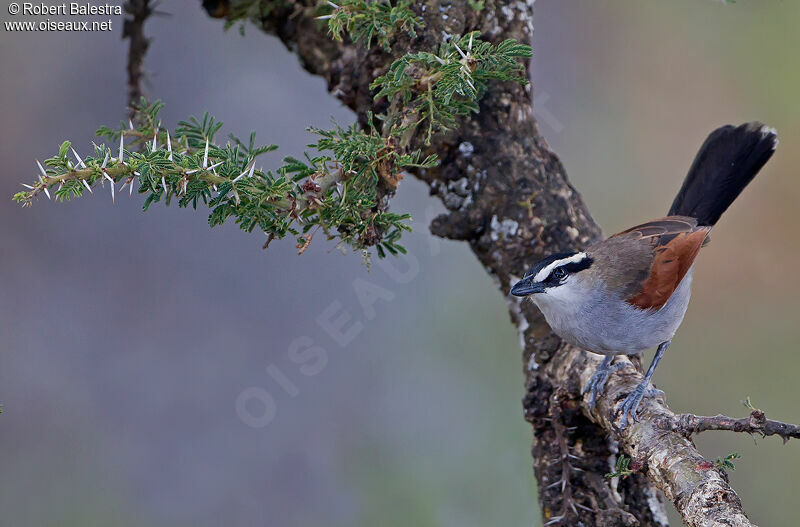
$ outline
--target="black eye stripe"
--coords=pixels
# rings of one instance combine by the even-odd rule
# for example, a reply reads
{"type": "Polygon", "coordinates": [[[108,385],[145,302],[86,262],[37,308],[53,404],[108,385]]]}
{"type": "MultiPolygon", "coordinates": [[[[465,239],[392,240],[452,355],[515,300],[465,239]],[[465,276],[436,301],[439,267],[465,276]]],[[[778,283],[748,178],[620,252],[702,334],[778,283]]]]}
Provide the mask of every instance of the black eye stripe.
{"type": "Polygon", "coordinates": [[[565,276],[577,273],[590,267],[593,262],[592,258],[587,256],[587,257],[578,262],[573,262],[556,267],[547,278],[546,281],[561,281],[565,276]]]}
{"type": "Polygon", "coordinates": [[[576,263],[570,263],[560,267],[564,269],[564,270],[571,274],[587,269],[591,266],[593,262],[592,258],[587,256],[587,257],[576,263]]]}
{"type": "MultiPolygon", "coordinates": [[[[593,260],[589,255],[583,254],[579,261],[575,262],[563,263],[556,268],[550,269],[549,273],[541,282],[545,283],[549,282],[553,285],[561,284],[561,280],[554,280],[553,273],[556,269],[563,269],[566,273],[573,274],[588,268],[592,265],[593,260]]],[[[523,277],[527,279],[533,279],[545,268],[561,260],[566,260],[575,257],[579,253],[573,252],[571,253],[560,253],[552,254],[544,258],[531,267],[523,277]]]]}

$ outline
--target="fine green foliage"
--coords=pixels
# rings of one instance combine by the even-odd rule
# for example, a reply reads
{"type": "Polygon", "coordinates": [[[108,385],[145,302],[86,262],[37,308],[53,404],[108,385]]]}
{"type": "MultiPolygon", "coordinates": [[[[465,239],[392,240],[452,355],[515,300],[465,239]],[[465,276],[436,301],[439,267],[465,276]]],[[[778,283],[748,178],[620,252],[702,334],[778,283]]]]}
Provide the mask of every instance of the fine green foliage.
{"type": "Polygon", "coordinates": [[[416,29],[423,27],[421,19],[411,10],[412,1],[408,0],[397,0],[393,3],[389,0],[344,0],[338,5],[328,0],[328,5],[333,8],[333,12],[317,18],[328,20],[329,31],[334,39],[341,41],[346,32],[355,43],[362,43],[365,47],[370,48],[374,37],[378,44],[388,51],[390,47],[392,37],[398,32],[406,32],[413,38],[417,37],[416,29]]]}
{"type": "Polygon", "coordinates": [[[607,473],[604,477],[609,479],[615,477],[620,477],[623,479],[636,472],[630,466],[631,462],[631,458],[624,455],[620,455],[617,460],[614,472],[607,473]]]}
{"type": "MultiPolygon", "coordinates": [[[[424,142],[429,145],[434,134],[455,127],[459,117],[478,110],[478,102],[493,80],[527,83],[524,66],[518,59],[532,56],[530,47],[509,39],[496,45],[480,40],[477,31],[442,43],[435,51],[410,53],[394,61],[387,72],[372,83],[376,98],[390,101],[385,113],[367,116],[368,128],[362,131],[358,126],[308,129],[317,138],[302,159],[287,158],[273,171],[256,170],[256,158],[278,148],[274,145],[256,146],[254,133],[246,143],[232,135],[225,144],[214,140],[223,124],[208,115],[180,122],[172,133],[163,128],[158,117],[164,103],[148,103],[143,99],[135,108],[134,124],[114,129],[102,126],[96,134],[109,140],[109,145],[95,146],[92,154],[83,158],[65,141],[56,155],[39,164],[40,179],[12,198],[26,207],[42,194],[63,202],[109,184],[112,199],[126,186],[144,196],[144,210],[158,202],[196,208],[200,202],[211,209],[208,221],[212,227],[231,219],[245,231],[261,230],[267,237],[265,247],[274,239],[295,236],[300,254],[304,252],[317,232],[362,252],[373,246],[380,257],[406,252],[399,242],[410,215],[389,213],[387,196],[394,192],[406,169],[435,167],[436,155],[425,156],[408,146],[421,125],[424,142]]],[[[399,30],[416,37],[416,29],[422,27],[421,19],[411,10],[411,0],[343,0],[341,5],[328,1],[334,12],[317,18],[327,19],[329,30],[334,39],[342,39],[346,31],[351,40],[368,47],[375,41],[386,49],[399,30]]],[[[231,2],[225,15],[228,24],[249,19],[262,19],[276,9],[283,9],[285,0],[240,0],[231,2]]]]}
{"type": "Polygon", "coordinates": [[[715,467],[724,470],[735,470],[735,466],[734,461],[741,458],[740,454],[736,453],[732,453],[722,458],[717,458],[714,463],[715,467]]]}
{"type": "Polygon", "coordinates": [[[525,69],[518,59],[532,56],[530,47],[509,39],[497,45],[480,40],[476,31],[442,44],[436,52],[421,52],[408,54],[394,61],[387,72],[375,79],[371,87],[377,89],[376,98],[384,97],[406,108],[404,125],[417,126],[422,123],[426,124],[425,140],[428,145],[434,133],[453,128],[458,117],[478,110],[478,101],[486,91],[490,80],[514,81],[525,84],[529,81],[525,76],[525,69]]]}
{"type": "Polygon", "coordinates": [[[309,146],[315,153],[306,155],[304,160],[286,158],[276,172],[255,170],[256,157],[276,149],[276,145],[256,146],[254,133],[246,144],[234,136],[224,146],[213,141],[222,124],[206,114],[201,121],[194,118],[181,122],[172,134],[161,128],[157,115],[164,105],[159,101],[149,105],[143,101],[137,108],[136,121],[140,127],[112,129],[103,126],[97,133],[115,143],[119,140],[119,149],[95,145],[93,154],[82,158],[64,141],[57,155],[46,160],[38,182],[12,198],[25,206],[42,193],[59,201],[68,200],[107,183],[114,199],[117,183],[129,186],[129,194],[137,183],[138,193],[144,195],[144,210],[161,200],[168,204],[176,200],[179,206],[196,208],[200,202],[211,208],[209,223],[213,227],[231,218],[244,230],[251,232],[257,228],[268,236],[268,241],[291,234],[297,238],[298,250],[304,251],[317,229],[357,249],[376,246],[379,256],[405,251],[398,241],[402,232],[408,229],[409,215],[389,213],[377,207],[378,178],[399,178],[401,171],[413,167],[431,167],[436,161],[433,156],[420,160],[420,154],[402,154],[385,147],[385,142],[375,130],[364,132],[354,127],[328,130],[312,129],[319,139],[309,146]]]}

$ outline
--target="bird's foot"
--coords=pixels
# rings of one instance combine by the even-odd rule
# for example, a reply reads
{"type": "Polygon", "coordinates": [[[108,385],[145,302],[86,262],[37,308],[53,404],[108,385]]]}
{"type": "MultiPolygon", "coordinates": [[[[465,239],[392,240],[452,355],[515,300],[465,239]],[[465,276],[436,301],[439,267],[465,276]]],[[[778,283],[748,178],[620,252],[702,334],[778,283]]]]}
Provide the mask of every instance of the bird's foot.
{"type": "Polygon", "coordinates": [[[656,398],[657,397],[664,397],[664,392],[652,386],[647,389],[648,382],[644,381],[635,388],[621,404],[619,410],[622,414],[622,418],[620,422],[620,429],[623,429],[629,424],[629,416],[633,422],[638,422],[638,418],[637,413],[639,405],[645,396],[656,398]]]}
{"type": "Polygon", "coordinates": [[[611,374],[623,368],[625,364],[609,364],[604,360],[598,367],[588,382],[581,395],[591,391],[588,405],[591,413],[595,410],[597,395],[602,395],[607,381],[611,374]]]}

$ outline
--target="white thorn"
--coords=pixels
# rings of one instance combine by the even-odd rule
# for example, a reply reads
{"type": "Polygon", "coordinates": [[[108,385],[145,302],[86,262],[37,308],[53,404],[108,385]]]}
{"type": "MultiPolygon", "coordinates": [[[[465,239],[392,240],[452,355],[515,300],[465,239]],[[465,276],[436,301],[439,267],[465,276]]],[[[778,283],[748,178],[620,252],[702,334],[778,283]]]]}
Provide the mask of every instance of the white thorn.
{"type": "Polygon", "coordinates": [[[48,198],[48,199],[52,199],[50,194],[47,188],[48,187],[43,187],[43,189],[48,198]]]}
{"type": "Polygon", "coordinates": [[[224,161],[220,161],[208,167],[206,170],[209,171],[213,170],[217,167],[224,163],[224,161]]]}
{"type": "Polygon", "coordinates": [[[129,128],[129,129],[133,130],[134,128],[133,124],[131,120],[131,119],[128,120],[129,128]]]}
{"type": "Polygon", "coordinates": [[[473,90],[477,90],[476,89],[475,87],[468,77],[465,77],[466,82],[468,83],[473,90]]]}
{"type": "Polygon", "coordinates": [[[101,169],[105,168],[109,160],[110,156],[110,152],[106,150],[106,154],[103,162],[101,166],[101,169]]]}
{"type": "Polygon", "coordinates": [[[119,152],[118,159],[119,163],[122,164],[123,162],[123,146],[124,134],[121,133],[120,138],[119,152]]]}
{"type": "Polygon", "coordinates": [[[34,187],[30,185],[22,183],[21,184],[21,185],[31,190],[34,190],[34,187]]]}
{"type": "Polygon", "coordinates": [[[104,171],[103,172],[103,176],[104,178],[109,180],[111,188],[112,203],[113,202],[115,202],[115,183],[113,179],[104,171]]]}
{"type": "Polygon", "coordinates": [[[134,185],[132,176],[129,181],[129,196],[132,196],[132,190],[134,185]]]}
{"type": "Polygon", "coordinates": [[[471,32],[470,36],[468,48],[468,52],[471,51],[472,47],[473,39],[473,35],[471,32]]]}
{"type": "Polygon", "coordinates": [[[186,175],[190,175],[195,173],[201,170],[202,169],[194,169],[183,172],[186,175]]]}
{"type": "Polygon", "coordinates": [[[462,58],[466,59],[467,57],[464,53],[459,47],[457,43],[454,41],[453,40],[453,44],[459,53],[462,57],[462,58]]]}
{"type": "Polygon", "coordinates": [[[81,179],[82,184],[84,185],[87,190],[91,193],[93,193],[93,191],[90,185],[89,186],[85,179],[81,179]]]}
{"type": "Polygon", "coordinates": [[[157,149],[157,139],[158,129],[157,127],[154,133],[154,137],[152,147],[152,152],[155,152],[157,149]]]}
{"type": "Polygon", "coordinates": [[[340,7],[336,4],[328,0],[327,4],[335,9],[339,9],[340,7]]]}
{"type": "Polygon", "coordinates": [[[167,146],[169,154],[168,159],[170,160],[168,161],[173,161],[173,156],[169,131],[167,128],[167,146]]]}
{"type": "Polygon", "coordinates": [[[249,177],[252,177],[253,170],[254,170],[255,163],[254,161],[249,170],[247,170],[247,169],[234,179],[233,178],[232,183],[234,183],[246,175],[249,177]]]}
{"type": "Polygon", "coordinates": [[[204,169],[207,165],[208,157],[209,146],[209,142],[208,137],[206,140],[204,157],[203,162],[203,167],[204,169]]]}
{"type": "Polygon", "coordinates": [[[183,194],[186,195],[187,189],[188,180],[184,179],[183,182],[183,194]]]}
{"type": "Polygon", "coordinates": [[[212,187],[215,192],[219,191],[218,190],[218,188],[216,184],[213,184],[212,187]]]}
{"type": "Polygon", "coordinates": [[[446,63],[443,59],[437,56],[435,56],[436,59],[440,64],[445,65],[446,63]]]}
{"type": "Polygon", "coordinates": [[[46,171],[37,158],[36,162],[43,176],[47,177],[47,175],[46,171]]]}
{"type": "Polygon", "coordinates": [[[86,166],[82,159],[77,153],[74,148],[71,147],[71,151],[78,161],[79,165],[77,166],[83,166],[83,168],[86,168],[86,166]]]}
{"type": "Polygon", "coordinates": [[[163,189],[166,195],[167,191],[167,186],[165,181],[165,177],[162,175],[161,181],[163,189]]]}
{"type": "Polygon", "coordinates": [[[320,20],[325,20],[333,18],[334,15],[330,14],[328,15],[324,15],[316,17],[315,18],[315,19],[320,20]]]}

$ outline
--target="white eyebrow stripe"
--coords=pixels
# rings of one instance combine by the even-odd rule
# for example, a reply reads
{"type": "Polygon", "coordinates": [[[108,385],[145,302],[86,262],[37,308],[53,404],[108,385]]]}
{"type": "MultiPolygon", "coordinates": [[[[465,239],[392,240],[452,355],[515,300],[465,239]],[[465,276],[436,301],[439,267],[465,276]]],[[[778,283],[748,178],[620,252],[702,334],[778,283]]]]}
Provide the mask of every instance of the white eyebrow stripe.
{"type": "Polygon", "coordinates": [[[560,259],[553,262],[538,272],[534,277],[534,282],[543,282],[555,268],[570,263],[578,263],[588,256],[583,252],[579,252],[567,258],[560,259]]]}

